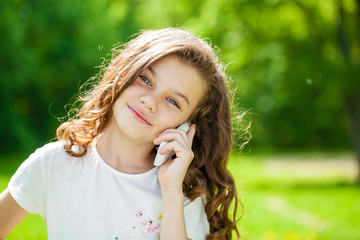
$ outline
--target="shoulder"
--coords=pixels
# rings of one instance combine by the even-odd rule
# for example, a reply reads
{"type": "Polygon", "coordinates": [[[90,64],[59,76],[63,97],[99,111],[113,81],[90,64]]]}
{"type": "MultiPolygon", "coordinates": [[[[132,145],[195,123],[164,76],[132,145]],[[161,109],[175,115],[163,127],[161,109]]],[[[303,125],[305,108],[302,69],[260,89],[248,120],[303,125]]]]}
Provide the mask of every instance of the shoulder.
{"type": "Polygon", "coordinates": [[[55,141],[57,142],[52,142],[48,143],[41,147],[37,149],[36,150],[32,155],[35,155],[44,159],[44,160],[49,159],[47,160],[54,158],[72,158],[71,156],[67,154],[64,147],[64,143],[60,141],[55,141]]]}
{"type": "Polygon", "coordinates": [[[196,215],[201,215],[205,214],[205,210],[206,198],[205,196],[199,196],[192,200],[188,199],[190,198],[185,197],[184,202],[184,212],[185,214],[196,215]]]}
{"type": "Polygon", "coordinates": [[[46,196],[49,184],[55,175],[64,176],[64,172],[60,169],[63,164],[58,163],[63,163],[62,159],[65,159],[67,154],[63,148],[64,144],[60,142],[52,142],[54,143],[49,143],[37,149],[24,161],[11,178],[8,187],[10,193],[17,203],[30,213],[40,213],[44,218],[46,210],[46,196]]]}
{"type": "Polygon", "coordinates": [[[57,141],[58,142],[54,142],[48,143],[41,147],[35,150],[22,165],[29,167],[37,167],[42,169],[43,170],[48,167],[54,164],[58,163],[62,163],[67,159],[71,159],[72,157],[66,153],[63,142],[57,141]]]}
{"type": "Polygon", "coordinates": [[[64,143],[60,141],[55,141],[57,142],[52,142],[48,143],[43,146],[39,148],[34,152],[38,152],[44,154],[58,153],[66,154],[64,147],[64,143]]]}
{"type": "Polygon", "coordinates": [[[201,196],[194,198],[196,199],[190,200],[189,198],[185,197],[184,200],[184,205],[185,209],[187,207],[194,207],[194,206],[202,208],[205,206],[206,202],[206,197],[205,195],[201,195],[201,196]]]}
{"type": "Polygon", "coordinates": [[[210,233],[210,227],[205,210],[206,199],[205,196],[200,196],[191,201],[190,199],[186,198],[185,197],[184,206],[184,215],[187,232],[188,236],[192,239],[205,239],[205,236],[210,233]]]}
{"type": "Polygon", "coordinates": [[[26,159],[21,165],[17,171],[15,175],[20,179],[39,179],[36,181],[47,182],[51,182],[53,183],[58,182],[67,178],[71,181],[75,178],[81,175],[83,171],[85,163],[84,159],[89,160],[86,156],[82,157],[74,157],[67,154],[64,147],[65,143],[58,141],[46,144],[39,148],[26,159]]]}

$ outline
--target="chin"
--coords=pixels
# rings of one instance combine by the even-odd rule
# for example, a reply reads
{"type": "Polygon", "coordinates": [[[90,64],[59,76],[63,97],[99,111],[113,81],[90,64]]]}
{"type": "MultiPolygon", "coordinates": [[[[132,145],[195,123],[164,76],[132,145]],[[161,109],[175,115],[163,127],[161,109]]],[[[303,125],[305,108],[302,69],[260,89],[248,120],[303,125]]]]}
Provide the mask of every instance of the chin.
{"type": "Polygon", "coordinates": [[[138,125],[137,123],[133,121],[129,121],[129,123],[126,123],[126,121],[122,121],[117,123],[117,130],[119,131],[119,135],[122,137],[126,137],[137,141],[146,142],[152,142],[155,137],[153,139],[149,139],[151,138],[151,134],[149,132],[148,126],[145,125],[140,123],[138,125]]]}

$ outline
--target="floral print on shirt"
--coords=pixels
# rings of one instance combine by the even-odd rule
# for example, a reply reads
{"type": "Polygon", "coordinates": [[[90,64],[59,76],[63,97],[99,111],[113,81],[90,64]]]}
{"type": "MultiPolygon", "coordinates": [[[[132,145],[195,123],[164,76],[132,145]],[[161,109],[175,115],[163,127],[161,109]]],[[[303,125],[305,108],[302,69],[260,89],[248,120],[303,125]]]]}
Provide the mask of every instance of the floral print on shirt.
{"type": "Polygon", "coordinates": [[[160,239],[160,225],[162,218],[162,213],[159,213],[157,218],[150,218],[145,215],[140,209],[135,215],[135,216],[140,224],[139,225],[141,226],[142,230],[144,236],[150,237],[150,236],[156,239],[160,239]]]}

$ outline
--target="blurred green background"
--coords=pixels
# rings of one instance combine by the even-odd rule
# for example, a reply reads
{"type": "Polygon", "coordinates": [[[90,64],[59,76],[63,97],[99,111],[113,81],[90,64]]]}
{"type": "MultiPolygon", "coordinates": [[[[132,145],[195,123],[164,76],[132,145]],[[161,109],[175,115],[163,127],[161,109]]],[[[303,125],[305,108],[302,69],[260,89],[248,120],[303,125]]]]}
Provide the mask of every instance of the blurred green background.
{"type": "MultiPolygon", "coordinates": [[[[251,121],[251,140],[240,153],[236,147],[230,163],[231,170],[236,178],[242,199],[247,209],[240,225],[246,239],[360,239],[360,208],[360,190],[358,185],[360,141],[360,0],[211,0],[207,1],[193,0],[170,1],[166,0],[126,0],[48,1],[0,0],[0,123],[1,136],[0,173],[0,190],[5,189],[11,176],[22,161],[32,152],[55,137],[55,131],[60,122],[65,121],[69,103],[73,102],[80,86],[97,73],[102,60],[116,43],[123,43],[141,29],[155,29],[172,26],[184,28],[203,38],[208,38],[218,49],[220,57],[227,65],[227,73],[232,77],[238,107],[249,111],[244,121],[251,121]]],[[[45,223],[37,216],[30,216],[7,239],[37,239],[46,238],[45,223]]],[[[237,135],[238,147],[246,140],[237,135]]]]}

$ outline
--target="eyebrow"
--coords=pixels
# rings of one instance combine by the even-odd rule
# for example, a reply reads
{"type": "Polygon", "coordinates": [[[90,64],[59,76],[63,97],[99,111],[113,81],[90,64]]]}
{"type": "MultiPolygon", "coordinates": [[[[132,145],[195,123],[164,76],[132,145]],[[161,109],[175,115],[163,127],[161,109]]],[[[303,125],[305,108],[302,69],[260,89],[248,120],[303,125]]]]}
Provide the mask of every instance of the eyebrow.
{"type": "MultiPolygon", "coordinates": [[[[177,95],[182,98],[186,101],[188,105],[190,105],[189,98],[184,94],[178,91],[174,91],[176,95],[177,95]]],[[[147,67],[153,76],[156,77],[157,75],[157,74],[151,66],[149,66],[147,67]]]]}
{"type": "Polygon", "coordinates": [[[147,67],[152,74],[153,76],[157,76],[157,74],[153,69],[151,66],[149,66],[147,67]]]}
{"type": "Polygon", "coordinates": [[[189,106],[190,104],[188,97],[182,93],[177,91],[175,91],[175,94],[179,96],[184,99],[187,103],[189,106]]]}

